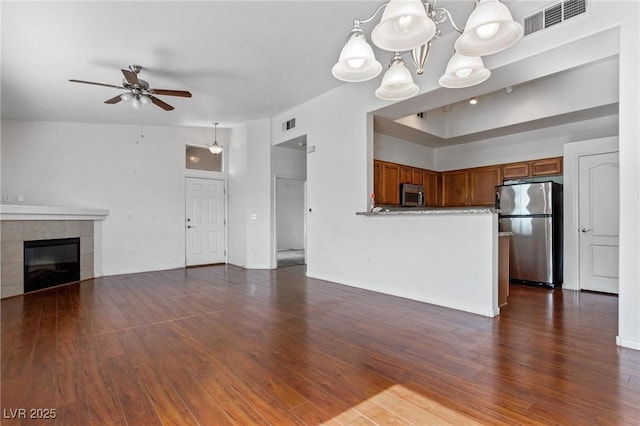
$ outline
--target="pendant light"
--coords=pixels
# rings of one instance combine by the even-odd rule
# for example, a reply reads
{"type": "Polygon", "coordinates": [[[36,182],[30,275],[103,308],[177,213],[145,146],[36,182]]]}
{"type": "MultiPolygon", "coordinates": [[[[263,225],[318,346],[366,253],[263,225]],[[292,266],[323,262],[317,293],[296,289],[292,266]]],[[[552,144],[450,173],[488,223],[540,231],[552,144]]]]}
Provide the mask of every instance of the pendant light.
{"type": "Polygon", "coordinates": [[[364,33],[360,27],[359,21],[355,20],[354,27],[347,37],[347,42],[340,54],[339,59],[332,69],[332,73],[337,79],[348,82],[360,82],[369,80],[378,76],[382,70],[382,66],[376,59],[373,51],[371,47],[367,42],[364,33]]]}
{"type": "Polygon", "coordinates": [[[411,97],[418,93],[419,87],[414,83],[410,72],[407,68],[403,59],[399,52],[395,52],[388,69],[384,75],[380,87],[374,92],[377,97],[384,100],[403,100],[411,97]]]}
{"type": "Polygon", "coordinates": [[[491,73],[484,65],[481,57],[473,56],[468,56],[462,55],[456,52],[449,61],[444,74],[439,80],[439,84],[444,87],[451,88],[461,88],[473,86],[482,83],[490,77],[491,73]]]}
{"type": "Polygon", "coordinates": [[[483,56],[493,54],[509,48],[519,40],[523,34],[523,29],[521,25],[513,20],[512,16],[508,8],[498,0],[479,0],[476,7],[469,17],[463,33],[457,40],[455,44],[455,49],[458,53],[469,56],[483,56]]]}
{"type": "Polygon", "coordinates": [[[222,146],[218,145],[217,140],[217,125],[220,124],[216,122],[215,124],[214,122],[214,142],[212,145],[208,146],[208,148],[212,154],[217,155],[218,155],[222,152],[223,148],[222,146]]]}
{"type": "Polygon", "coordinates": [[[435,34],[436,26],[432,19],[428,18],[424,4],[419,0],[390,0],[385,9],[380,21],[374,28],[371,35],[372,40],[374,44],[382,49],[390,51],[403,51],[417,48],[431,40],[435,34]]]}

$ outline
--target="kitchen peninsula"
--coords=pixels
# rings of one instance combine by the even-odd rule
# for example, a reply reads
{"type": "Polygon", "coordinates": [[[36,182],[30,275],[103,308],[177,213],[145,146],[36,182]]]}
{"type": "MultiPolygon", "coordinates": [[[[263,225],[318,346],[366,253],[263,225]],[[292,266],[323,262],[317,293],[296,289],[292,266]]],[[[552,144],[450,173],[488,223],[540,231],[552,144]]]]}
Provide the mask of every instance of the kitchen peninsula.
{"type": "Polygon", "coordinates": [[[488,207],[435,208],[407,208],[395,207],[376,212],[356,212],[363,220],[376,221],[376,238],[386,243],[382,246],[373,245],[366,248],[372,259],[385,267],[383,273],[379,267],[377,276],[365,277],[370,282],[376,282],[375,287],[366,286],[385,293],[490,317],[499,316],[498,281],[498,237],[498,210],[488,207]]]}

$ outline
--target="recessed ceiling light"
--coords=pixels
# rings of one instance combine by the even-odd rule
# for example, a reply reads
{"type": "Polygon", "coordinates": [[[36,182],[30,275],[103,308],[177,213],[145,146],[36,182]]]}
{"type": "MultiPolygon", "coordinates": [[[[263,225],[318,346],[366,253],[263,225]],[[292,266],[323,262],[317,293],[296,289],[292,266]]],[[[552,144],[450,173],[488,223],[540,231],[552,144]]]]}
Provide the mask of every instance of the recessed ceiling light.
{"type": "Polygon", "coordinates": [[[475,96],[473,97],[469,100],[469,104],[474,105],[476,105],[478,102],[478,98],[479,97],[475,96]]]}
{"type": "Polygon", "coordinates": [[[513,88],[512,86],[508,86],[504,88],[504,92],[507,94],[509,94],[513,92],[513,88]]]}

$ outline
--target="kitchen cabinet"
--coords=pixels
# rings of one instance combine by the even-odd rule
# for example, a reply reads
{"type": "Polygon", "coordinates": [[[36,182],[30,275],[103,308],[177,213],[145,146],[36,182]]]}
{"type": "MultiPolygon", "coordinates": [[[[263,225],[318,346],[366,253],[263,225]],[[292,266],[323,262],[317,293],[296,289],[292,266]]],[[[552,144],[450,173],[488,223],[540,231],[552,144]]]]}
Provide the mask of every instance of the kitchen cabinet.
{"type": "Polygon", "coordinates": [[[563,161],[562,157],[555,157],[557,158],[552,158],[537,160],[531,162],[531,176],[545,176],[558,175],[562,174],[562,169],[563,161]]]}
{"type": "Polygon", "coordinates": [[[442,172],[437,172],[425,169],[378,160],[374,160],[374,189],[376,205],[400,205],[399,188],[400,183],[407,183],[425,186],[425,206],[430,207],[491,206],[495,204],[495,186],[501,185],[504,180],[544,176],[561,175],[563,170],[563,157],[555,157],[521,162],[442,172]]]}
{"type": "Polygon", "coordinates": [[[375,197],[374,201],[376,205],[382,204],[382,193],[381,193],[383,185],[382,180],[382,164],[378,161],[374,161],[373,175],[374,177],[374,185],[373,192],[375,197]]]}
{"type": "Polygon", "coordinates": [[[498,166],[489,166],[487,167],[475,168],[469,170],[469,205],[474,206],[493,206],[495,203],[495,186],[502,184],[502,167],[498,166]]]}
{"type": "Polygon", "coordinates": [[[502,165],[502,172],[504,180],[531,177],[544,176],[561,175],[563,171],[563,157],[555,157],[553,158],[540,159],[524,162],[506,164],[502,165]]]}
{"type": "Polygon", "coordinates": [[[467,169],[461,170],[442,172],[442,206],[446,207],[465,206],[469,205],[469,173],[467,169]]]}
{"type": "Polygon", "coordinates": [[[397,205],[400,203],[399,196],[400,172],[400,166],[396,164],[386,162],[381,164],[381,185],[382,183],[380,204],[393,205],[397,205]]]}
{"type": "Polygon", "coordinates": [[[412,184],[419,185],[423,185],[423,170],[418,168],[412,168],[411,181],[412,184]]]}
{"type": "Polygon", "coordinates": [[[400,183],[406,183],[411,184],[412,182],[412,174],[413,168],[409,166],[400,166],[400,183]]]}
{"type": "Polygon", "coordinates": [[[530,162],[522,162],[520,163],[516,163],[506,164],[502,166],[502,171],[503,179],[510,179],[521,178],[530,176],[530,162]]]}
{"type": "Polygon", "coordinates": [[[498,238],[498,304],[500,308],[507,304],[509,293],[509,252],[510,236],[506,235],[500,235],[498,238]]]}
{"type": "Polygon", "coordinates": [[[427,170],[423,170],[423,185],[425,189],[425,206],[430,207],[436,207],[440,205],[440,173],[427,170]]]}

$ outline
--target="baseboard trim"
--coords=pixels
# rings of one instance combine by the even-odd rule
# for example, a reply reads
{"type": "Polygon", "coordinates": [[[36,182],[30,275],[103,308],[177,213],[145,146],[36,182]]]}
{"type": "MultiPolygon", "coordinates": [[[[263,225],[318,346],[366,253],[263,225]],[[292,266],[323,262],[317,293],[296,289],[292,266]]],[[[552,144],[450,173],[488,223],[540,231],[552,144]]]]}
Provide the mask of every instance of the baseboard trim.
{"type": "Polygon", "coordinates": [[[622,338],[620,336],[616,336],[616,344],[619,346],[640,351],[640,341],[622,338]]]}

